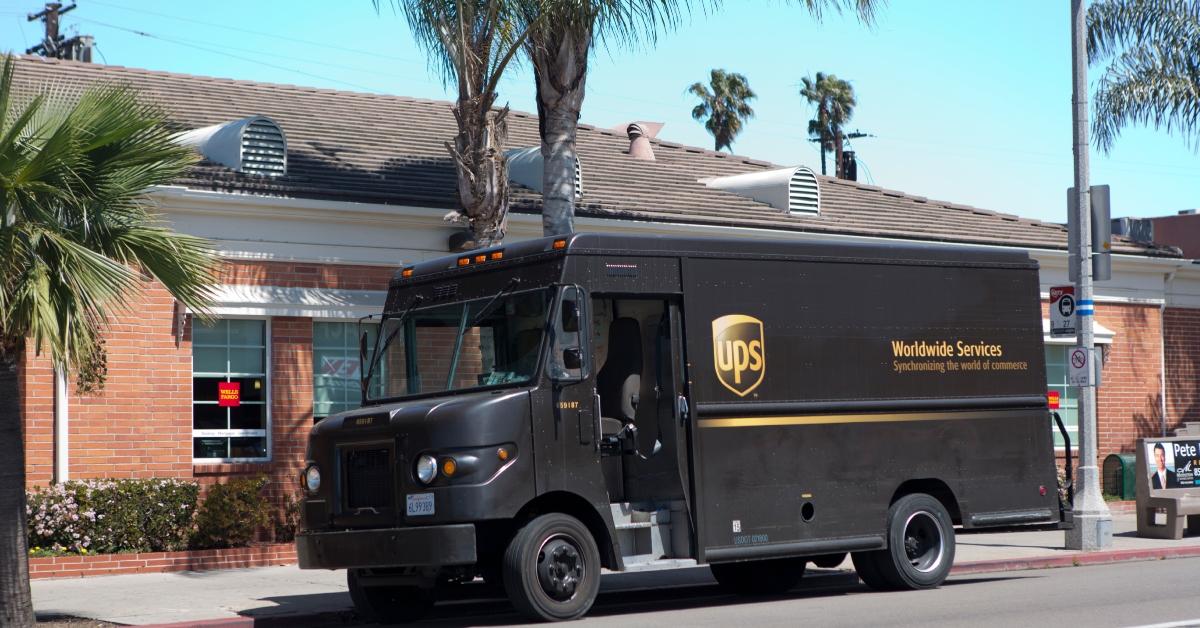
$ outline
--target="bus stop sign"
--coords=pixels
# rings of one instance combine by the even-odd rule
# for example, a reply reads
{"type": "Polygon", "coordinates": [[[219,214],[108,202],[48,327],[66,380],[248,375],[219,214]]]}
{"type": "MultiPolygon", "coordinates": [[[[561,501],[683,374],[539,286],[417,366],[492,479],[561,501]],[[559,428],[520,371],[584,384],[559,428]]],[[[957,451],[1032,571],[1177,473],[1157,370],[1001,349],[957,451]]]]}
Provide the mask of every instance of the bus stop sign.
{"type": "Polygon", "coordinates": [[[1073,337],[1077,336],[1076,321],[1076,303],[1074,294],[1075,286],[1057,286],[1050,289],[1050,334],[1052,338],[1073,337]]]}

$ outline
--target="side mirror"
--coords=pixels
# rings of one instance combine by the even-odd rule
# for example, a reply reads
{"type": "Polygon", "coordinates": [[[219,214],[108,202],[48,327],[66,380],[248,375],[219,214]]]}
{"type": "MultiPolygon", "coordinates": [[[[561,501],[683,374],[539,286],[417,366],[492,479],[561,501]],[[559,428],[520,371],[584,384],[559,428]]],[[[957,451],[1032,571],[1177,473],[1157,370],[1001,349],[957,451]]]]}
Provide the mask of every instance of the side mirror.
{"type": "Polygon", "coordinates": [[[583,333],[584,324],[587,319],[585,295],[578,286],[565,286],[560,294],[558,302],[558,312],[553,319],[553,347],[550,356],[549,373],[552,380],[561,384],[580,382],[588,377],[587,334],[583,333]]]}
{"type": "Polygon", "coordinates": [[[564,368],[568,370],[576,370],[582,368],[582,353],[580,348],[576,347],[563,349],[562,360],[564,368]]]}
{"type": "Polygon", "coordinates": [[[562,304],[561,313],[561,331],[573,333],[579,331],[580,327],[579,307],[576,301],[563,300],[562,304]]]}

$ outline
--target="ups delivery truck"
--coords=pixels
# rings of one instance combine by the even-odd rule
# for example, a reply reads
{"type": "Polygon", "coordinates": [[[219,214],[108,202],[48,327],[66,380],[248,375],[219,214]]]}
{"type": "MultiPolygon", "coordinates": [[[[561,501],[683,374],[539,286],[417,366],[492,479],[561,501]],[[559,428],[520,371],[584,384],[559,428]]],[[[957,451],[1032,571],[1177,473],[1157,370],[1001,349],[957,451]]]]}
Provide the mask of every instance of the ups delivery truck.
{"type": "Polygon", "coordinates": [[[942,584],[954,560],[956,528],[1056,523],[1061,520],[1045,373],[1037,264],[1025,252],[964,247],[790,242],[578,234],[493,247],[401,268],[391,282],[381,322],[362,335],[362,407],[322,419],[312,430],[301,480],[304,492],[298,554],[302,569],[347,569],[350,593],[361,614],[385,621],[415,620],[448,588],[480,578],[503,586],[515,607],[534,619],[563,620],[585,615],[597,595],[602,567],[616,572],[709,564],[719,585],[741,593],[779,592],[794,587],[808,563],[834,567],[849,554],[861,579],[874,589],[923,589],[942,584]]]}

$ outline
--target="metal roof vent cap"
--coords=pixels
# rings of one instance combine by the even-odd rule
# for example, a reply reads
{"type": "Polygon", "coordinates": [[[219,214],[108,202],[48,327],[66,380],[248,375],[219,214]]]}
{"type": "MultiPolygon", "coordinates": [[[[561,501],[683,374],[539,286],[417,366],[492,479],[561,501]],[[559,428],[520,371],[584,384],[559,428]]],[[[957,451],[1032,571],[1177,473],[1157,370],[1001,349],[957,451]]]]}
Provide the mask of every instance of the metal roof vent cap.
{"type": "Polygon", "coordinates": [[[787,168],[714,178],[701,181],[709,188],[726,191],[767,204],[775,208],[795,214],[820,215],[820,185],[814,172],[805,165],[787,168]]]}
{"type": "MultiPolygon", "coordinates": [[[[544,160],[539,146],[532,147],[511,149],[505,152],[507,160],[509,179],[512,182],[541,193],[543,192],[544,160]]],[[[575,197],[578,201],[582,196],[582,174],[580,161],[576,156],[574,181],[575,197]]]]}
{"type": "Polygon", "coordinates": [[[287,146],[286,137],[281,128],[276,122],[265,116],[258,115],[188,131],[180,134],[176,141],[182,145],[192,147],[206,159],[245,174],[272,177],[285,175],[287,170],[287,146]]]}

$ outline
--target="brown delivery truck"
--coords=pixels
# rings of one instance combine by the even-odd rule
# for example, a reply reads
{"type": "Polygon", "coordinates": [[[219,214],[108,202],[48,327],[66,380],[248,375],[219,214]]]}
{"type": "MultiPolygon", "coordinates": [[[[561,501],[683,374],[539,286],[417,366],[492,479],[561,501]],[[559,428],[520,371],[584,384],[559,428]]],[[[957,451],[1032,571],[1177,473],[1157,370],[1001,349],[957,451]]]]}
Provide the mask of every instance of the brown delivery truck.
{"type": "Polygon", "coordinates": [[[303,478],[302,528],[297,544],[301,568],[347,569],[350,592],[360,613],[387,621],[417,619],[445,589],[479,578],[504,587],[516,608],[535,619],[560,620],[585,615],[597,595],[601,570],[628,571],[708,564],[721,586],[745,594],[777,592],[794,587],[808,563],[835,566],[849,553],[862,580],[875,589],[922,589],[942,584],[953,562],[955,528],[1057,523],[1061,520],[1045,380],[1037,265],[1024,251],[892,244],[847,244],[581,234],[509,244],[403,267],[393,278],[380,323],[364,326],[362,408],[328,417],[312,428],[303,478]]]}

